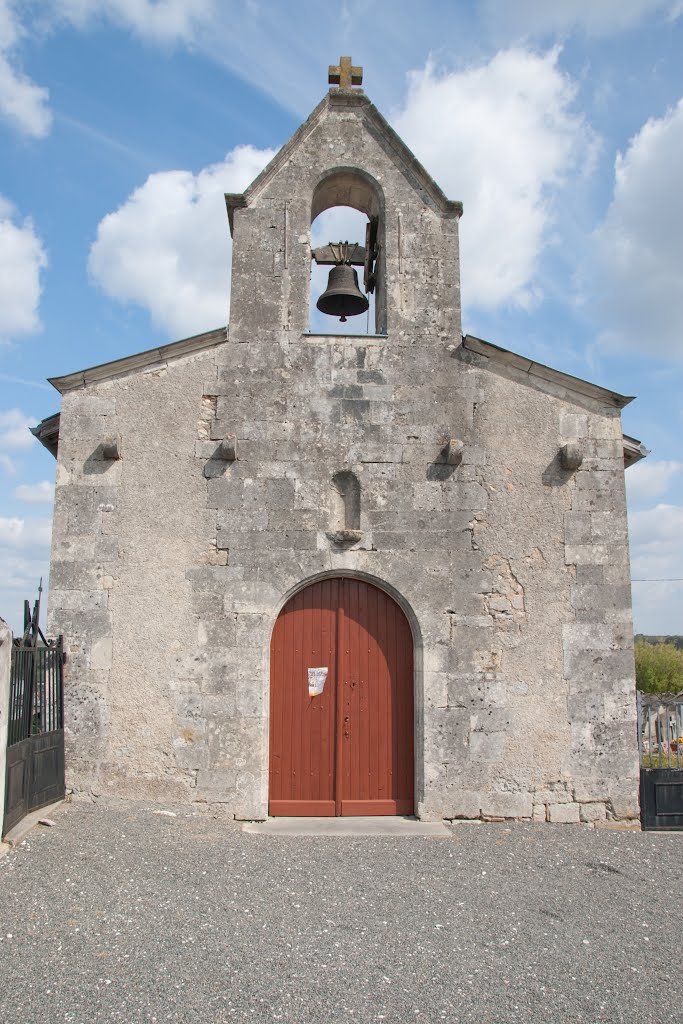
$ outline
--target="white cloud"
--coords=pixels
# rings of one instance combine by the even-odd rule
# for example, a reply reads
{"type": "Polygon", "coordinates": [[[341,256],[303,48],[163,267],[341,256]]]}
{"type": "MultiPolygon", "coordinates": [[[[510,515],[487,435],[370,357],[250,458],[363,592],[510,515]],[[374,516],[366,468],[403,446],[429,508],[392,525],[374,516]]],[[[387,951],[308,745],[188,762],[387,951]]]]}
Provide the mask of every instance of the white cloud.
{"type": "Polygon", "coordinates": [[[49,572],[48,552],[46,547],[38,557],[31,554],[22,554],[0,547],[0,558],[3,569],[0,585],[0,615],[12,629],[15,636],[21,633],[23,621],[23,601],[28,598],[32,604],[36,597],[39,582],[42,577],[44,588],[41,616],[41,625],[45,630],[45,597],[49,572]]]}
{"type": "Polygon", "coordinates": [[[214,0],[57,0],[57,8],[61,14],[79,28],[85,28],[94,21],[108,20],[121,27],[130,29],[144,39],[158,43],[193,43],[199,28],[209,22],[216,7],[214,0]]]}
{"type": "Polygon", "coordinates": [[[11,0],[0,0],[0,50],[5,50],[10,48],[15,45],[18,41],[22,32],[21,26],[16,16],[11,0]]]}
{"type": "Polygon", "coordinates": [[[0,342],[24,333],[35,332],[40,326],[38,308],[41,291],[40,272],[47,264],[46,252],[29,217],[18,223],[14,209],[8,201],[0,195],[0,311],[0,342]]]}
{"type": "Polygon", "coordinates": [[[610,350],[630,349],[662,356],[683,357],[683,260],[681,256],[681,239],[683,235],[683,203],[681,199],[681,168],[683,164],[683,104],[682,100],[662,118],[649,120],[631,141],[625,153],[616,155],[614,196],[605,218],[595,234],[597,269],[592,276],[591,300],[610,327],[601,336],[602,343],[610,350]]]}
{"type": "Polygon", "coordinates": [[[627,494],[630,502],[636,502],[655,499],[663,496],[667,491],[673,479],[683,468],[683,463],[673,460],[660,460],[646,459],[631,467],[625,475],[627,494]]]}
{"type": "Polygon", "coordinates": [[[683,619],[683,582],[663,582],[655,580],[651,582],[635,582],[632,586],[634,630],[647,635],[681,635],[683,619]]]}
{"type": "Polygon", "coordinates": [[[26,33],[17,15],[15,5],[9,0],[0,0],[0,116],[11,123],[23,133],[35,137],[43,137],[49,132],[51,125],[51,114],[47,106],[48,90],[35,84],[16,67],[16,47],[26,33]]]}
{"type": "Polygon", "coordinates": [[[318,215],[311,226],[311,244],[313,248],[332,242],[344,241],[365,243],[365,232],[368,219],[366,215],[350,207],[340,206],[331,208],[318,215]]]}
{"type": "Polygon", "coordinates": [[[38,86],[14,67],[6,55],[0,54],[0,115],[25,134],[39,138],[47,135],[51,127],[52,117],[47,105],[48,90],[38,86]]]}
{"type": "Polygon", "coordinates": [[[10,625],[16,633],[21,627],[23,599],[34,599],[40,578],[46,583],[49,570],[49,552],[51,540],[51,518],[43,516],[29,517],[10,516],[0,518],[0,563],[2,570],[0,577],[0,614],[10,625]]]}
{"type": "Polygon", "coordinates": [[[42,481],[35,484],[23,484],[16,487],[14,491],[14,497],[21,501],[31,504],[51,504],[54,497],[54,485],[48,481],[42,481]]]}
{"type": "Polygon", "coordinates": [[[430,62],[423,71],[410,73],[406,105],[392,120],[396,129],[450,197],[464,201],[465,214],[461,223],[463,303],[486,309],[508,302],[526,308],[538,300],[537,263],[553,218],[553,199],[571,169],[584,161],[591,152],[592,138],[584,121],[570,110],[576,93],[575,85],[558,67],[559,49],[541,55],[519,48],[500,52],[488,63],[459,72],[439,74],[430,62]]]}
{"type": "Polygon", "coordinates": [[[154,321],[174,336],[191,335],[226,323],[228,318],[231,244],[223,194],[245,190],[273,155],[273,151],[241,145],[229,153],[223,162],[206,167],[196,175],[189,171],[172,171],[153,174],[126,201],[119,209],[102,220],[90,253],[89,268],[92,275],[108,295],[123,302],[134,303],[148,309],[154,321]]]}
{"type": "Polygon", "coordinates": [[[630,531],[632,542],[644,546],[653,547],[662,543],[677,542],[680,547],[679,558],[683,561],[683,547],[680,543],[683,533],[683,506],[660,503],[653,508],[634,512],[629,516],[630,531]]]}
{"type": "Polygon", "coordinates": [[[16,408],[6,410],[0,410],[0,452],[21,450],[30,448],[36,441],[29,428],[35,425],[37,421],[16,408]]]}
{"type": "Polygon", "coordinates": [[[15,550],[34,549],[38,547],[49,547],[51,540],[51,519],[47,517],[34,517],[30,518],[16,517],[0,517],[0,547],[5,547],[15,550]]]}
{"type": "Polygon", "coordinates": [[[36,424],[35,419],[15,408],[7,410],[0,410],[0,467],[9,475],[16,476],[17,468],[15,461],[9,453],[28,449],[36,443],[36,439],[31,433],[29,427],[36,424]]]}
{"type": "MultiPolygon", "coordinates": [[[[51,518],[43,516],[28,517],[14,516],[1,516],[0,523],[0,614],[16,631],[20,628],[22,601],[34,595],[40,577],[47,579],[48,572],[49,548],[51,540],[51,518]]],[[[8,453],[25,450],[37,442],[28,428],[37,421],[16,408],[0,411],[0,467],[13,476],[17,471],[14,461],[8,453]]],[[[46,494],[54,489],[46,481],[32,486],[22,484],[14,489],[14,496],[22,500],[47,501],[46,494]]]]}
{"type": "Polygon", "coordinates": [[[660,503],[654,507],[629,513],[629,525],[631,548],[632,577],[640,579],[683,577],[683,546],[680,541],[683,536],[683,506],[660,503]]]}
{"type": "Polygon", "coordinates": [[[552,2],[545,0],[515,0],[514,5],[508,0],[484,0],[483,11],[486,18],[496,33],[515,37],[544,35],[548,33],[565,33],[580,31],[592,36],[604,36],[635,27],[648,16],[659,16],[663,19],[673,20],[681,15],[682,9],[680,0],[564,0],[552,2]]]}
{"type": "MultiPolygon", "coordinates": [[[[2,589],[14,591],[23,591],[21,598],[27,598],[34,597],[41,577],[44,582],[47,578],[48,562],[46,558],[32,558],[10,553],[3,549],[0,549],[3,560],[4,577],[2,589]]],[[[21,606],[14,608],[6,608],[7,611],[21,612],[21,606]]],[[[5,621],[9,621],[7,614],[1,614],[5,621]]],[[[3,604],[8,605],[6,599],[3,604]]]]}
{"type": "Polygon", "coordinates": [[[49,133],[52,123],[52,114],[48,105],[49,91],[32,81],[18,66],[17,49],[30,34],[20,16],[20,11],[26,21],[34,12],[42,19],[43,30],[51,23],[53,29],[66,21],[81,31],[107,21],[121,28],[129,30],[147,42],[164,45],[182,44],[188,47],[195,45],[200,35],[209,36],[217,7],[216,0],[51,0],[45,12],[36,6],[33,11],[20,9],[20,0],[0,0],[0,116],[26,135],[41,138],[49,133]]]}
{"type": "MultiPolygon", "coordinates": [[[[38,583],[42,577],[45,586],[49,565],[48,558],[32,558],[10,553],[0,548],[4,571],[3,590],[21,591],[22,602],[15,607],[9,607],[9,603],[6,599],[2,602],[6,612],[21,612],[24,598],[30,598],[35,599],[38,583]]],[[[5,620],[10,621],[8,614],[0,613],[5,620]]]]}
{"type": "Polygon", "coordinates": [[[634,581],[633,587],[634,609],[634,623],[637,631],[652,634],[680,634],[683,630],[683,572],[683,506],[661,503],[652,508],[629,513],[629,522],[631,549],[631,574],[634,581]]]}

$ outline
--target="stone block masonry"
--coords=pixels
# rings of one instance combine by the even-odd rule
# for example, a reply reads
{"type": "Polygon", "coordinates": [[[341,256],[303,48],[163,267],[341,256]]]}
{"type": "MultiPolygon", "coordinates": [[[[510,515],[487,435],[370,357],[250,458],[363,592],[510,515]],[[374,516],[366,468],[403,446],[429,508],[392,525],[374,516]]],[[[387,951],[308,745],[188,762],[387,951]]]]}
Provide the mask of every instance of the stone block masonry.
{"type": "Polygon", "coordinates": [[[619,396],[549,370],[533,373],[527,360],[461,336],[457,204],[449,203],[362,94],[331,93],[243,197],[229,197],[234,244],[230,328],[127,363],[59,380],[63,395],[55,508],[49,629],[67,637],[66,722],[68,781],[78,795],[104,793],[216,805],[238,818],[262,819],[268,812],[269,639],[280,608],[296,589],[327,574],[369,579],[396,597],[412,624],[415,648],[416,814],[425,819],[469,817],[582,822],[637,816],[634,681],[619,396]],[[307,331],[311,212],[333,201],[353,203],[380,221],[376,335],[312,335],[307,331]],[[116,438],[120,458],[100,458],[103,438],[116,438]],[[572,445],[571,469],[559,453],[572,445]]]}

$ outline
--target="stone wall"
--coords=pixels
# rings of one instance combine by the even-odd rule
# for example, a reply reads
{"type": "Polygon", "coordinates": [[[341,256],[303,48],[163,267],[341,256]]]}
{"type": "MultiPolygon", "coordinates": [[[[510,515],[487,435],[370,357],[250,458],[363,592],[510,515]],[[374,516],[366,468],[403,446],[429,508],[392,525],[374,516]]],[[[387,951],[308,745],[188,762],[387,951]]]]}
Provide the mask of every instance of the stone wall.
{"type": "Polygon", "coordinates": [[[267,802],[268,641],[277,612],[293,589],[323,573],[363,574],[398,593],[418,632],[417,736],[419,812],[426,817],[491,816],[582,820],[636,814],[635,709],[619,414],[534,388],[510,372],[493,372],[484,357],[443,346],[437,379],[451,386],[417,384],[422,350],[383,338],[302,337],[270,350],[259,368],[253,351],[230,345],[65,395],[58,479],[49,628],[68,637],[67,735],[69,782],[78,789],[223,803],[237,816],[262,816],[267,802]],[[360,539],[350,547],[337,545],[327,536],[337,514],[332,476],[347,467],[360,481],[360,539]],[[571,438],[587,452],[579,471],[567,472],[558,465],[558,449],[571,438]],[[100,437],[120,435],[122,459],[93,467],[100,437]],[[443,460],[444,438],[454,433],[464,441],[462,462],[453,468],[443,460]],[[225,433],[237,434],[237,462],[213,458],[225,433]],[[382,410],[377,422],[363,425],[349,406],[361,402],[382,410]]]}
{"type": "Polygon", "coordinates": [[[178,766],[173,751],[177,662],[182,653],[197,646],[197,621],[192,619],[188,567],[209,564],[215,553],[209,542],[215,534],[214,517],[206,507],[206,482],[195,450],[205,377],[215,374],[215,358],[211,350],[69,392],[63,396],[53,533],[48,623],[52,635],[64,632],[67,655],[65,677],[67,784],[97,793],[105,786],[120,794],[185,799],[197,775],[178,766]],[[121,439],[121,459],[102,459],[101,440],[114,435],[121,439]]]}
{"type": "Polygon", "coordinates": [[[324,102],[233,211],[234,245],[230,334],[222,344],[65,390],[60,437],[49,628],[67,637],[66,727],[68,780],[77,791],[217,803],[241,819],[267,815],[269,639],[278,610],[298,587],[325,574],[358,575],[376,582],[398,598],[413,625],[416,648],[416,810],[421,817],[503,817],[586,821],[637,814],[634,681],[620,419],[618,410],[595,389],[584,393],[460,344],[457,212],[414,167],[361,100],[336,96],[324,102]],[[383,301],[387,335],[346,337],[307,334],[311,201],[322,175],[339,168],[360,168],[383,214],[383,301]],[[359,485],[358,539],[339,544],[339,473],[353,474],[359,485]],[[120,438],[120,460],[102,459],[100,446],[105,435],[120,438]],[[563,469],[560,449],[575,444],[584,458],[576,469],[563,469]],[[462,461],[450,465],[446,446],[453,437],[462,442],[462,461]],[[234,437],[237,459],[226,459],[221,443],[234,437]]]}

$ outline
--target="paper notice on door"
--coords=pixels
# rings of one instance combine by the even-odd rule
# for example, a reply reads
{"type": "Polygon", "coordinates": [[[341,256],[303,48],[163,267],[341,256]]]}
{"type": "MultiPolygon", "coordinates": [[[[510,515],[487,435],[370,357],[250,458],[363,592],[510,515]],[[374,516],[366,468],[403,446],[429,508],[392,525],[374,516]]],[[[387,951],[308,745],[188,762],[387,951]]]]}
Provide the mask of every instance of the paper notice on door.
{"type": "Polygon", "coordinates": [[[328,667],[308,668],[308,691],[310,697],[322,694],[327,676],[328,672],[328,667]]]}

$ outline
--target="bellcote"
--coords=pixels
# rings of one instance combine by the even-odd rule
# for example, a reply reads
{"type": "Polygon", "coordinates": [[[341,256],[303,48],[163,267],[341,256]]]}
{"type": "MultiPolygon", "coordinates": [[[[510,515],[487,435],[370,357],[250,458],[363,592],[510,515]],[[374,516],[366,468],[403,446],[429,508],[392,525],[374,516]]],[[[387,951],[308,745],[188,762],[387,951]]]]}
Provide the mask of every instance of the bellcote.
{"type": "MultiPolygon", "coordinates": [[[[375,290],[375,334],[412,329],[456,340],[460,335],[458,224],[463,204],[449,199],[361,89],[363,70],[344,57],[329,69],[330,91],[244,193],[225,195],[233,243],[233,273],[230,316],[231,340],[239,341],[243,331],[309,331],[310,325],[308,286],[312,259],[321,260],[311,247],[310,230],[313,221],[323,210],[346,205],[368,216],[368,237],[348,240],[358,245],[346,262],[357,267],[361,287],[375,290]],[[375,263],[368,267],[370,242],[375,263]]],[[[329,333],[335,333],[335,322],[331,318],[329,333]]]]}

